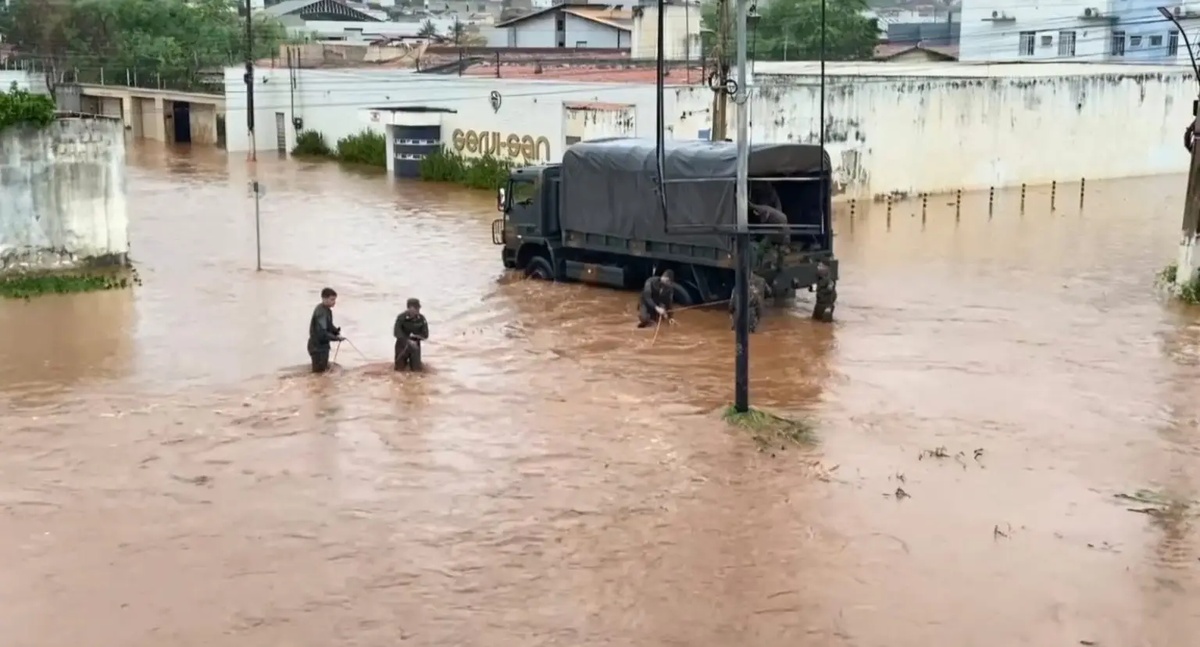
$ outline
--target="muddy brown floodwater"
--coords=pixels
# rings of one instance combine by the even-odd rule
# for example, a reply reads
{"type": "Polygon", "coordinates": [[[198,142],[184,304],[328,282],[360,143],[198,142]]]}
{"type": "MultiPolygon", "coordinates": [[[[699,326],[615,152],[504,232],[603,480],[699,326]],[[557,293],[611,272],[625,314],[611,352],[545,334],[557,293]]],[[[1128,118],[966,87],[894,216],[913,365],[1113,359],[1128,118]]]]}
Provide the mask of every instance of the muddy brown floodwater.
{"type": "Polygon", "coordinates": [[[579,286],[503,280],[491,238],[492,196],[348,172],[329,165],[262,160],[264,272],[255,273],[252,210],[242,158],[144,147],[131,152],[131,239],[144,284],[136,290],[0,303],[0,564],[0,634],[6,647],[113,646],[677,645],[696,646],[1165,646],[1191,645],[1200,630],[1200,547],[1194,529],[1200,456],[1200,327],[1196,313],[1160,302],[1152,276],[1175,253],[1181,177],[1090,184],[1082,212],[1070,185],[1052,214],[1047,194],[1000,194],[990,217],[984,196],[967,196],[957,218],[951,198],[933,198],[923,219],[919,202],[840,209],[837,244],[845,267],[836,326],[813,324],[803,296],[793,312],[771,312],[751,344],[754,400],[813,419],[819,445],[762,452],[711,413],[731,398],[732,335],[723,312],[689,311],[654,344],[633,326],[634,295],[579,286]],[[306,319],[325,284],[340,290],[336,319],[364,355],[341,347],[338,374],[316,377],[304,374],[306,319]],[[421,297],[432,327],[426,376],[395,376],[388,369],[391,322],[409,295],[421,297]]]}

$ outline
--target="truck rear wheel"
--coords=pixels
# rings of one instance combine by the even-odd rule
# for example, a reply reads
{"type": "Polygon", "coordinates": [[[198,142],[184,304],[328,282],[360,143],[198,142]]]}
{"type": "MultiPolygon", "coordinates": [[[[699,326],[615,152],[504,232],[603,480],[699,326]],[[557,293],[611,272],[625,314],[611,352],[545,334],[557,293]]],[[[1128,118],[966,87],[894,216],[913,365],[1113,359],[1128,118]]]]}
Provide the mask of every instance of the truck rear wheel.
{"type": "Polygon", "coordinates": [[[526,277],[530,279],[554,281],[554,273],[549,261],[540,256],[534,256],[527,264],[524,271],[526,277]]]}

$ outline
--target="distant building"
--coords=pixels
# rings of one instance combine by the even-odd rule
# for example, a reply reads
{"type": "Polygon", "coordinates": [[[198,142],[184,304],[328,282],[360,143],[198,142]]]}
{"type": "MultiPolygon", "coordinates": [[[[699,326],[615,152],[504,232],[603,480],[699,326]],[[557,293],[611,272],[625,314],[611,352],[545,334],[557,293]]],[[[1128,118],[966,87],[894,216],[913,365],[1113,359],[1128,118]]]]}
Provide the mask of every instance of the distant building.
{"type": "Polygon", "coordinates": [[[963,0],[960,57],[961,61],[1048,62],[1093,61],[1182,64],[1188,62],[1188,55],[1178,28],[1160,14],[1158,7],[1163,6],[1188,27],[1194,29],[1200,16],[1200,6],[1165,0],[1057,0],[1053,2],[1031,3],[1026,0],[963,0]]]}
{"type": "MultiPolygon", "coordinates": [[[[496,23],[497,33],[488,44],[494,47],[504,46],[518,48],[584,48],[629,49],[631,57],[636,59],[655,58],[657,50],[657,3],[645,0],[630,4],[601,4],[569,0],[519,17],[496,23]]],[[[690,1],[668,1],[665,5],[664,23],[666,32],[664,36],[665,58],[673,60],[700,59],[701,8],[698,2],[690,1]]]]}
{"type": "Polygon", "coordinates": [[[495,24],[495,28],[502,31],[503,44],[492,41],[489,45],[526,48],[629,48],[632,42],[633,14],[631,10],[584,4],[560,4],[535,11],[519,17],[495,24]]]}

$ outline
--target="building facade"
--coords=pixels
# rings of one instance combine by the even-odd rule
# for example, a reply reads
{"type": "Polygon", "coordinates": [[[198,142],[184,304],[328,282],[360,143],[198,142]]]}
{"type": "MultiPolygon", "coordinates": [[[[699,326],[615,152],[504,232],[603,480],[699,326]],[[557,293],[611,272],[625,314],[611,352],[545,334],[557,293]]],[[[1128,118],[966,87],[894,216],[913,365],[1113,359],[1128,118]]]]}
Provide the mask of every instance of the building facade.
{"type": "MultiPolygon", "coordinates": [[[[839,194],[862,199],[891,193],[916,194],[1068,181],[1091,180],[1183,172],[1189,163],[1179,135],[1190,119],[1196,84],[1191,71],[1177,66],[1078,64],[1008,65],[830,63],[826,88],[826,138],[839,194]]],[[[435,138],[448,150],[470,156],[489,154],[520,164],[560,160],[564,148],[577,141],[608,136],[654,137],[656,92],[651,82],[579,82],[579,72],[564,74],[564,80],[430,75],[399,70],[297,70],[293,93],[286,70],[259,70],[256,74],[256,139],[258,151],[290,151],[298,129],[320,131],[329,143],[365,128],[391,136],[393,172],[398,158],[409,174],[435,138]]],[[[755,66],[755,89],[748,104],[753,141],[816,143],[820,132],[820,86],[815,63],[758,62],[755,66]]],[[[665,95],[667,138],[706,139],[711,127],[712,92],[705,84],[670,86],[665,95]]],[[[248,150],[244,93],[241,67],[225,71],[229,152],[248,150]]],[[[729,110],[730,132],[737,111],[729,110]]]]}
{"type": "Polygon", "coordinates": [[[1165,64],[1190,64],[1185,39],[1176,25],[1161,14],[1159,7],[1165,7],[1183,26],[1193,44],[1200,34],[1200,4],[1165,0],[1061,0],[1034,2],[1023,0],[963,0],[959,57],[963,62],[1115,62],[1165,64]]]}

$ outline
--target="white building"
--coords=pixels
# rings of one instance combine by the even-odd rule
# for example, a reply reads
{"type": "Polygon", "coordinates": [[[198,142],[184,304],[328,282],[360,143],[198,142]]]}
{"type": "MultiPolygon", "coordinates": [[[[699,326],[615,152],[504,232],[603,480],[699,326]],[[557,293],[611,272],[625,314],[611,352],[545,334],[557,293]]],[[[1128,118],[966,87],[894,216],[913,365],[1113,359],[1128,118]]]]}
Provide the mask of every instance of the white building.
{"type": "MultiPolygon", "coordinates": [[[[1183,172],[1189,163],[1179,135],[1190,120],[1196,85],[1191,71],[1175,66],[1081,64],[1020,65],[830,63],[827,69],[826,134],[839,194],[864,199],[891,193],[919,194],[1030,184],[1103,179],[1183,172]]],[[[381,70],[303,70],[296,71],[296,87],[291,89],[287,70],[260,70],[256,75],[257,149],[289,151],[295,141],[294,118],[303,129],[321,132],[329,143],[367,127],[385,134],[385,125],[437,129],[407,134],[403,146],[441,145],[467,156],[491,153],[517,162],[558,161],[565,147],[578,140],[607,136],[653,137],[655,126],[655,90],[649,82],[580,82],[588,76],[566,69],[563,81],[441,75],[381,70]]],[[[758,62],[748,109],[753,140],[816,143],[821,88],[815,63],[758,62]]],[[[670,86],[665,94],[668,138],[707,139],[711,128],[712,90],[695,78],[693,84],[670,86]]],[[[247,150],[245,99],[241,67],[226,70],[227,149],[232,153],[247,150]]],[[[420,151],[400,151],[394,142],[393,155],[420,155],[420,151]]],[[[729,132],[737,111],[730,109],[729,132]]]]}
{"type": "MultiPolygon", "coordinates": [[[[646,3],[627,5],[608,5],[570,2],[555,5],[495,25],[497,33],[488,44],[495,47],[540,48],[588,48],[629,49],[631,58],[655,58],[657,50],[657,3],[646,3]]],[[[665,57],[672,60],[698,60],[700,55],[701,8],[695,0],[669,2],[665,7],[665,57]]]]}
{"type": "Polygon", "coordinates": [[[1200,35],[1200,5],[1178,0],[1060,0],[1037,2],[1022,0],[963,0],[959,57],[962,62],[1036,61],[1048,62],[1100,61],[1161,64],[1190,64],[1186,46],[1177,26],[1161,15],[1157,7],[1164,6],[1184,25],[1188,38],[1194,44],[1200,35]]]}

